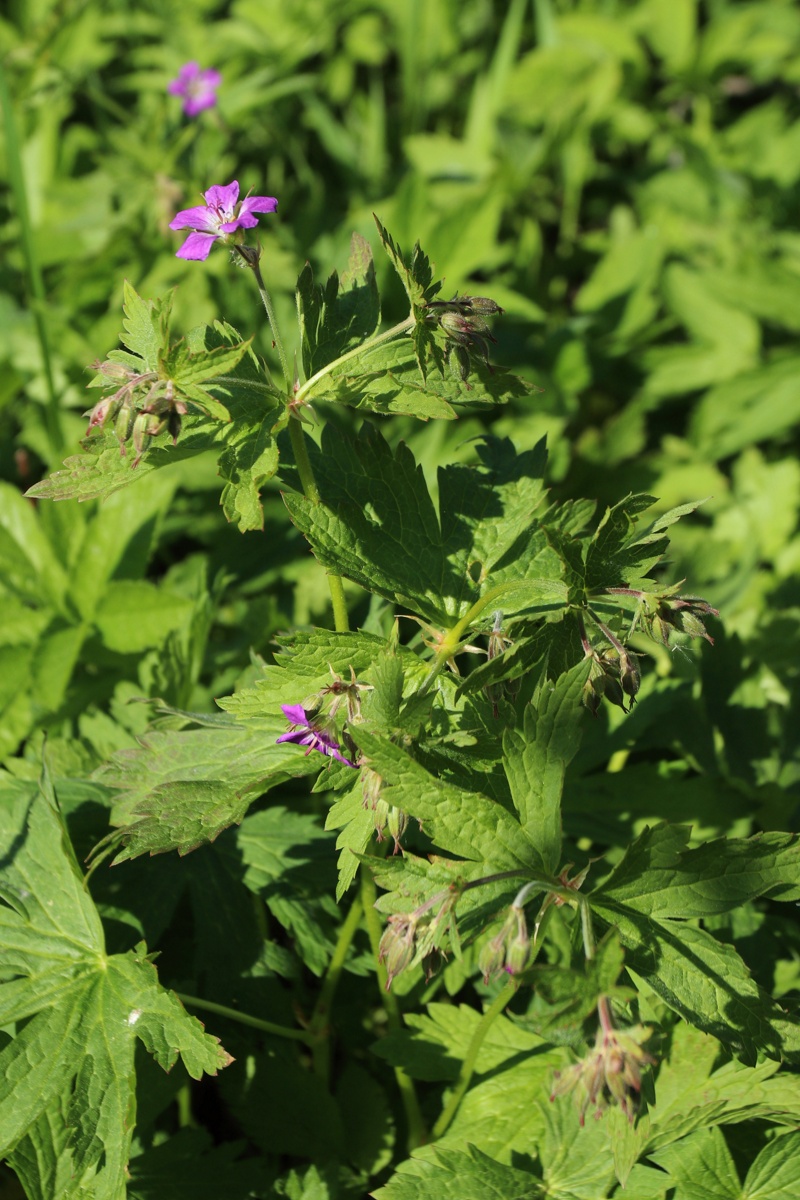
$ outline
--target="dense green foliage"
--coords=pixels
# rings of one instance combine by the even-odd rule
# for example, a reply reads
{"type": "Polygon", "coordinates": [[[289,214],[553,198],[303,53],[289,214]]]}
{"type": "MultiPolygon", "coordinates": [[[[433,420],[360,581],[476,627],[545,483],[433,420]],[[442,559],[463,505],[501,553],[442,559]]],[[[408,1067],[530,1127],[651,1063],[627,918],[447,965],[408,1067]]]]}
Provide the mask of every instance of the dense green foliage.
{"type": "Polygon", "coordinates": [[[295,1200],[518,1197],[676,1199],[795,1196],[800,1186],[799,694],[800,142],[800,9],[788,0],[282,0],[174,3],[16,0],[1,18],[0,517],[0,1151],[1,1200],[289,1196],[295,1200]],[[205,263],[179,261],[168,221],[209,187],[231,181],[280,204],[251,234],[288,353],[288,381],[249,271],[218,245],[205,263]],[[218,105],[189,120],[166,86],[190,58],[222,72],[218,105]],[[300,706],[354,767],[288,741],[281,706],[300,706]],[[123,407],[126,454],[102,409],[113,392],[123,407]],[[170,426],[141,411],[156,395],[170,426]]]}

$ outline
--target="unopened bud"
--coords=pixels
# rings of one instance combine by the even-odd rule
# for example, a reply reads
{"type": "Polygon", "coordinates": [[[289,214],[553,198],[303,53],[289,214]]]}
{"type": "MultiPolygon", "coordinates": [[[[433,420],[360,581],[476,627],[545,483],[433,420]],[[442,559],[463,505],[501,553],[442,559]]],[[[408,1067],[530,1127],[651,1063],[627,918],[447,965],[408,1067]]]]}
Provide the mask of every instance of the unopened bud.
{"type": "Polygon", "coordinates": [[[394,847],[393,854],[397,854],[401,849],[401,841],[408,824],[408,818],[406,813],[402,810],[394,806],[389,809],[388,818],[388,830],[394,840],[394,847]]]}
{"type": "Polygon", "coordinates": [[[409,966],[414,957],[417,919],[414,914],[403,913],[390,915],[388,923],[379,944],[379,962],[385,962],[387,973],[386,991],[388,991],[394,978],[409,966]]]}

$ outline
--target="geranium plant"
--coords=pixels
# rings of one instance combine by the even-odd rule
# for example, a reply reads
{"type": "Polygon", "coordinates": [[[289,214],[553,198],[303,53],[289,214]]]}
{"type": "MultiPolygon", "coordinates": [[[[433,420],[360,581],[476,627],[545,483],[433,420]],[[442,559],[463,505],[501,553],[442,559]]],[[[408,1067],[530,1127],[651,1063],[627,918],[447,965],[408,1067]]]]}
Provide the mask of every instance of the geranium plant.
{"type": "MultiPolygon", "coordinates": [[[[686,825],[644,822],[610,859],[592,852],[601,842],[592,798],[605,742],[644,753],[664,695],[647,649],[710,643],[719,613],[663,576],[669,528],[697,506],[686,504],[648,518],[654,497],[628,494],[600,513],[592,500],[559,502],[547,494],[545,444],[521,451],[509,439],[484,435],[432,480],[382,420],[392,414],[431,423],[534,394],[492,360],[493,326],[503,310],[489,295],[445,297],[420,246],[407,257],[378,220],[377,235],[408,296],[408,317],[384,330],[370,243],[354,234],[346,273],[319,284],[306,264],[296,284],[298,330],[292,343],[279,327],[261,268],[256,223],[278,207],[273,197],[240,197],[237,181],[205,191],[205,205],[179,211],[170,228],[190,231],[177,256],[203,263],[210,253],[227,253],[245,288],[251,274],[269,322],[278,375],[224,319],[177,337],[170,328],[171,296],[147,300],[125,285],[123,348],[111,352],[91,383],[105,392],[93,409],[83,450],[28,493],[42,501],[105,498],[161,470],[214,453],[226,518],[243,531],[263,528],[262,491],[277,478],[287,511],[328,580],[332,628],[304,627],[282,633],[272,662],[257,658],[242,686],[219,698],[215,715],[160,701],[153,730],[97,768],[81,794],[109,807],[112,830],[94,849],[88,877],[73,856],[61,811],[70,788],[51,779],[9,785],[3,844],[2,1026],[17,1030],[0,1054],[0,1140],[31,1196],[44,1160],[62,1195],[122,1196],[129,1162],[134,1192],[158,1143],[134,1143],[136,1040],[166,1069],[180,1054],[191,1077],[223,1070],[220,1085],[242,1129],[266,1150],[263,1162],[244,1155],[218,1195],[357,1195],[377,1186],[380,1197],[555,1194],[601,1197],[631,1179],[671,1178],[670,1147],[682,1137],[715,1140],[719,1125],[755,1114],[795,1122],[800,1092],[778,1066],[800,1056],[799,1022],[757,983],[732,943],[715,936],[712,920],[759,899],[800,900],[797,839],[782,832],[694,841],[686,825]],[[150,943],[110,953],[93,892],[111,860],[119,880],[139,856],[195,851],[219,840],[221,858],[191,883],[199,922],[219,923],[213,985],[205,996],[162,988],[150,943]],[[289,1134],[271,1156],[269,1137],[247,1117],[248,1104],[269,1093],[277,1111],[313,1112],[318,1125],[303,1178],[280,1158],[299,1154],[289,1134]],[[504,1162],[498,1142],[522,1128],[513,1104],[524,1106],[527,1154],[504,1162]],[[695,1058],[691,1101],[681,1100],[681,1059],[695,1058]],[[341,1014],[359,995],[362,1040],[341,1014]],[[251,929],[244,892],[267,906],[251,929]],[[334,904],[327,878],[335,846],[338,854],[334,904]],[[360,428],[334,415],[345,408],[365,418],[360,428]],[[374,1124],[348,1118],[348,1097],[374,1124]],[[244,927],[249,944],[242,958],[234,942],[244,927]],[[340,1043],[354,1051],[348,1065],[336,1060],[340,1043]],[[311,799],[292,780],[313,779],[311,799]],[[515,1103],[493,1100],[495,1082],[515,1103]]],[[[152,859],[136,875],[146,890],[152,859]]]]}

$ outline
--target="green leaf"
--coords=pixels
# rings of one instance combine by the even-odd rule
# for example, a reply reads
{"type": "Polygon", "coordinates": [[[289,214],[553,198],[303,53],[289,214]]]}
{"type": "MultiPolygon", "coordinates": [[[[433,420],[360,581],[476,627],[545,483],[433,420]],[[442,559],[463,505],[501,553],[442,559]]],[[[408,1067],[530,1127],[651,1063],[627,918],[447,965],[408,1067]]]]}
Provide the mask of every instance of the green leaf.
{"type": "Polygon", "coordinates": [[[180,1056],[193,1078],[216,1071],[231,1061],[215,1039],[205,1034],[199,1021],[187,1015],[175,996],[162,988],[142,945],[126,955],[106,955],[99,917],[85,888],[60,816],[48,796],[33,789],[3,790],[6,819],[0,830],[3,944],[0,965],[5,978],[1,1023],[27,1018],[27,1022],[0,1053],[0,1153],[7,1153],[31,1135],[21,1154],[29,1156],[38,1144],[56,1167],[68,1153],[73,1175],[98,1196],[115,1198],[124,1192],[134,1117],[134,1051],[137,1037],[166,1071],[180,1056]],[[48,1152],[40,1120],[50,1121],[65,1116],[66,1139],[58,1137],[48,1152]]]}
{"type": "Polygon", "coordinates": [[[800,1133],[794,1132],[776,1138],[767,1144],[760,1152],[752,1164],[745,1180],[744,1191],[749,1200],[792,1200],[798,1193],[800,1186],[800,1133]]]}
{"type": "Polygon", "coordinates": [[[592,893],[593,902],[622,904],[656,919],[703,917],[723,913],[765,894],[779,900],[794,901],[800,899],[800,839],[797,835],[767,832],[744,839],[717,839],[694,849],[687,848],[691,827],[662,825],[644,831],[626,851],[623,858],[608,878],[592,893]]]}
{"type": "Polygon", "coordinates": [[[426,304],[437,296],[442,286],[439,282],[434,282],[431,264],[427,256],[422,251],[418,242],[414,246],[411,261],[407,261],[400,248],[373,212],[374,218],[384,249],[398,274],[408,297],[412,313],[416,320],[412,336],[416,361],[423,379],[426,378],[428,361],[435,356],[435,341],[433,329],[426,320],[426,304]]]}
{"type": "Polygon", "coordinates": [[[369,760],[369,764],[385,780],[382,795],[385,800],[423,823],[427,834],[436,845],[471,862],[487,862],[496,871],[517,869],[535,871],[540,867],[539,853],[531,839],[514,818],[499,805],[478,793],[468,792],[448,784],[430,774],[401,748],[368,732],[363,725],[354,725],[350,733],[369,760]]]}
{"type": "Polygon", "coordinates": [[[580,701],[583,686],[588,676],[589,664],[584,660],[559,678],[555,686],[543,684],[537,702],[525,709],[522,730],[507,730],[503,737],[503,761],[513,800],[523,828],[540,853],[544,871],[554,875],[560,866],[562,833],[561,820],[561,799],[566,768],[578,749],[584,714],[580,701]]]}
{"type": "Polygon", "coordinates": [[[532,984],[534,991],[533,1000],[526,1014],[518,1018],[519,1025],[553,1043],[585,1046],[583,1027],[586,1020],[595,1012],[600,995],[625,1001],[635,997],[634,989],[617,987],[617,980],[623,966],[623,951],[616,936],[613,932],[601,941],[594,957],[579,970],[562,967],[534,965],[526,977],[532,984]]]}
{"type": "Polygon", "coordinates": [[[685,922],[668,919],[656,921],[613,901],[595,901],[593,893],[589,898],[593,912],[606,924],[616,929],[626,953],[626,966],[638,976],[642,977],[662,1000],[699,1029],[712,1034],[750,1064],[755,1062],[758,1051],[779,1060],[800,1061],[800,1023],[790,1017],[756,984],[744,962],[732,947],[719,942],[705,931],[685,922]]]}
{"type": "Polygon", "coordinates": [[[303,748],[292,744],[276,744],[276,738],[286,731],[286,720],[275,715],[245,729],[225,717],[218,719],[218,728],[150,733],[143,739],[141,748],[121,751],[95,775],[105,786],[121,789],[124,793],[114,809],[113,822],[124,827],[109,836],[113,843],[123,845],[114,862],[120,862],[143,853],[157,853],[177,849],[181,855],[214,838],[226,827],[239,823],[255,797],[287,779],[320,770],[322,756],[304,754],[303,748]]]}
{"type": "Polygon", "coordinates": [[[672,1185],[678,1187],[681,1200],[739,1200],[742,1194],[740,1181],[732,1158],[720,1129],[716,1126],[709,1129],[701,1129],[673,1145],[651,1154],[653,1160],[669,1172],[672,1185]]]}
{"type": "Polygon", "coordinates": [[[340,280],[335,271],[324,286],[315,285],[310,264],[306,264],[298,280],[296,294],[305,375],[308,380],[318,371],[374,334],[380,321],[380,306],[370,245],[360,234],[353,233],[348,268],[340,280]]]}
{"type": "MultiPolygon", "coordinates": [[[[396,1067],[402,1067],[412,1078],[420,1080],[454,1082],[458,1077],[462,1062],[479,1025],[481,1014],[466,1004],[430,1003],[425,1014],[408,1012],[404,1018],[405,1029],[387,1032],[372,1048],[376,1055],[396,1067]]],[[[492,1023],[480,1045],[474,1068],[477,1075],[494,1075],[505,1065],[533,1055],[542,1050],[542,1040],[516,1022],[501,1015],[492,1023]]]]}
{"type": "MultiPolygon", "coordinates": [[[[159,357],[169,335],[169,322],[174,290],[157,299],[145,301],[126,279],[123,283],[123,331],[120,335],[120,341],[141,361],[137,366],[138,371],[157,371],[159,357]]],[[[126,361],[131,357],[123,354],[122,358],[126,361]]]]}
{"type": "Polygon", "coordinates": [[[585,586],[588,593],[597,592],[612,586],[635,585],[660,561],[668,545],[668,541],[655,526],[637,535],[638,515],[654,503],[656,498],[645,494],[627,497],[606,511],[586,551],[585,568],[585,586]]]}
{"type": "Polygon", "coordinates": [[[504,404],[515,398],[527,398],[532,390],[531,386],[501,368],[488,366],[473,360],[467,381],[447,368],[441,353],[424,377],[420,372],[412,341],[404,336],[393,340],[365,347],[362,353],[356,354],[318,379],[309,393],[309,398],[345,403],[356,409],[384,414],[410,415],[419,419],[456,419],[454,404],[471,406],[504,404]]]}
{"type": "Polygon", "coordinates": [[[253,1158],[240,1159],[247,1146],[243,1141],[224,1143],[215,1147],[210,1135],[203,1128],[183,1128],[172,1134],[167,1140],[149,1147],[131,1158],[127,1200],[201,1200],[248,1200],[263,1188],[267,1173],[263,1163],[253,1158]]]}
{"type": "Polygon", "coordinates": [[[531,500],[542,496],[543,449],[514,457],[509,444],[490,440],[480,448],[481,462],[478,467],[452,466],[440,473],[440,519],[421,472],[409,450],[401,442],[394,454],[377,431],[364,427],[356,440],[327,427],[323,433],[322,452],[314,455],[314,466],[323,502],[315,505],[297,493],[284,496],[293,520],[308,537],[317,557],[329,571],[348,577],[369,590],[416,609],[419,614],[445,627],[452,626],[478,598],[497,586],[497,607],[559,606],[566,601],[567,591],[561,580],[561,563],[541,529],[531,519],[531,500]]]}
{"type": "Polygon", "coordinates": [[[535,1200],[548,1194],[540,1178],[526,1171],[499,1163],[470,1144],[465,1151],[435,1147],[430,1158],[415,1157],[401,1164],[389,1183],[371,1193],[375,1200],[535,1200]]]}
{"type": "Polygon", "coordinates": [[[155,437],[135,469],[132,454],[122,452],[116,436],[109,429],[84,439],[82,453],[65,459],[64,469],[55,472],[29,490],[28,495],[52,500],[104,498],[157,470],[177,464],[210,450],[215,452],[224,484],[222,502],[227,519],[237,523],[242,531],[261,528],[264,522],[259,497],[260,488],[277,471],[278,453],[274,438],[287,419],[285,397],[266,380],[248,342],[243,342],[229,325],[218,322],[192,331],[168,356],[167,363],[185,383],[179,390],[205,414],[186,417],[176,446],[166,431],[155,437]]]}

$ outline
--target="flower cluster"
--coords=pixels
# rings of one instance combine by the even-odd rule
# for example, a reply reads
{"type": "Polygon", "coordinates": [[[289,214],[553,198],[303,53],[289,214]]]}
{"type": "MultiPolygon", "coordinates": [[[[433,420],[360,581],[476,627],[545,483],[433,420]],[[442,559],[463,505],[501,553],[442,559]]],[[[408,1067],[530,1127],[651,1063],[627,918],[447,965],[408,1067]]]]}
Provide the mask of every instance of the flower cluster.
{"type": "Polygon", "coordinates": [[[178,77],[168,84],[168,93],[183,98],[183,111],[186,116],[192,118],[204,110],[215,106],[217,102],[216,92],[222,81],[221,75],[214,69],[201,69],[197,62],[191,61],[181,67],[178,77]]]}
{"type": "Polygon", "coordinates": [[[188,260],[205,261],[215,241],[236,244],[241,230],[255,228],[259,222],[256,214],[275,213],[279,202],[273,197],[249,196],[239,203],[239,183],[235,180],[227,185],[213,185],[204,194],[205,205],[180,211],[170,223],[170,228],[174,230],[188,229],[192,230],[175,256],[188,260]]]}
{"type": "Polygon", "coordinates": [[[556,1072],[551,1101],[559,1095],[576,1092],[579,1098],[580,1124],[584,1125],[587,1109],[594,1107],[598,1117],[608,1106],[617,1105],[632,1123],[638,1110],[641,1087],[642,1069],[645,1065],[655,1065],[656,1060],[643,1049],[641,1044],[651,1036],[652,1031],[649,1027],[637,1026],[622,1030],[615,1030],[607,1017],[598,1028],[594,1049],[579,1062],[562,1072],[556,1072]]]}

